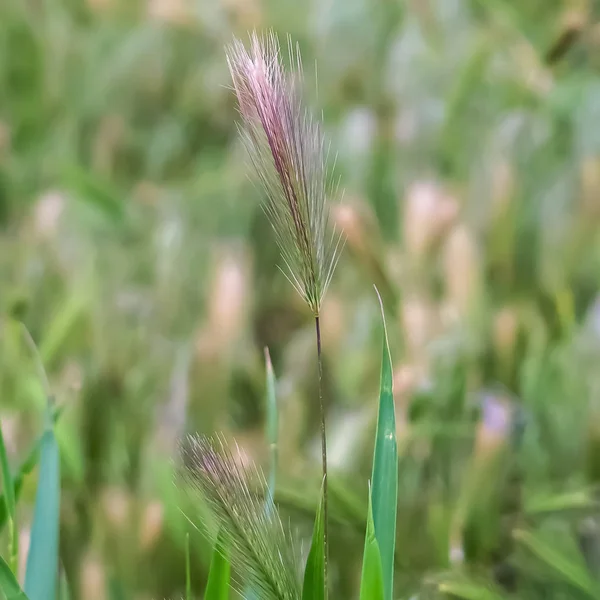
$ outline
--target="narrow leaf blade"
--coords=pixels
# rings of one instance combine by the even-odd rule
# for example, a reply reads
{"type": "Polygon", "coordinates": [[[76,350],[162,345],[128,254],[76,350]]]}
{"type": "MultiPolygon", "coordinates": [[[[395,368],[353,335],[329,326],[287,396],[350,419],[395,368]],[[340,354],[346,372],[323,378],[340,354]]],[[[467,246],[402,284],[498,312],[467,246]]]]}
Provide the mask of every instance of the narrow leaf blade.
{"type": "Polygon", "coordinates": [[[25,591],[31,600],[54,600],[57,586],[59,535],[60,481],[60,463],[58,446],[51,424],[43,434],[41,442],[39,478],[35,505],[30,547],[27,563],[25,582],[25,591]]]}
{"type": "Polygon", "coordinates": [[[224,545],[224,541],[221,533],[217,539],[213,552],[207,585],[205,592],[205,600],[228,600],[229,596],[230,580],[230,574],[231,568],[227,552],[224,545]]]}
{"type": "MultiPolygon", "coordinates": [[[[371,500],[370,502],[365,541],[363,561],[360,590],[360,600],[384,600],[384,589],[381,556],[375,533],[371,500]]],[[[372,494],[369,494],[370,499],[372,494]]]]}
{"type": "Polygon", "coordinates": [[[384,332],[381,374],[378,418],[373,466],[371,496],[375,536],[380,550],[385,596],[386,600],[392,600],[398,490],[398,454],[396,436],[395,410],[392,383],[392,366],[383,306],[378,293],[381,310],[384,332]]]}
{"type": "Polygon", "coordinates": [[[325,566],[324,525],[324,486],[322,486],[319,505],[316,513],[311,546],[307,560],[304,576],[302,600],[324,600],[327,596],[324,576],[325,566]]]}
{"type": "Polygon", "coordinates": [[[570,545],[566,539],[562,545],[557,544],[555,539],[552,544],[542,535],[527,531],[517,530],[514,535],[517,540],[531,551],[537,558],[548,566],[557,577],[583,592],[591,598],[600,598],[600,587],[590,574],[584,562],[563,549],[570,545]]]}
{"type": "Polygon", "coordinates": [[[13,483],[9,465],[7,453],[2,432],[1,422],[0,424],[0,468],[2,476],[2,483],[4,491],[3,502],[6,508],[8,517],[14,522],[15,512],[15,497],[13,483]]]}
{"type": "Polygon", "coordinates": [[[3,504],[7,517],[9,525],[10,565],[13,570],[16,570],[18,558],[18,536],[16,520],[16,511],[15,492],[5,444],[2,431],[1,422],[0,425],[0,469],[2,477],[2,485],[4,492],[3,504]]]}
{"type": "Polygon", "coordinates": [[[27,596],[22,590],[14,574],[6,562],[0,557],[0,590],[7,600],[28,600],[27,596]]]}
{"type": "MultiPolygon", "coordinates": [[[[13,485],[15,505],[19,499],[25,476],[31,473],[38,463],[40,454],[40,450],[43,436],[40,436],[34,445],[29,454],[16,473],[13,478],[13,485]]],[[[8,514],[4,500],[4,496],[0,494],[0,534],[7,521],[8,514]]],[[[55,424],[62,411],[59,409],[54,412],[52,417],[55,424]]]]}

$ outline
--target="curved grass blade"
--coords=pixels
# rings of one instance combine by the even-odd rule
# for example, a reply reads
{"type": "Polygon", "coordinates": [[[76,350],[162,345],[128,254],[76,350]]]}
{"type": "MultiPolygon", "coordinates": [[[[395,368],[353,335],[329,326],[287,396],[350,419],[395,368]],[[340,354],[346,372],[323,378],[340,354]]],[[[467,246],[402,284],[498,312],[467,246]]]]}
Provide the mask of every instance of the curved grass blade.
{"type": "Polygon", "coordinates": [[[468,582],[443,582],[438,587],[439,591],[444,594],[455,598],[459,598],[465,600],[503,600],[505,597],[494,590],[480,584],[468,582]]]}
{"type": "MultiPolygon", "coordinates": [[[[370,499],[364,551],[360,590],[360,600],[384,600],[384,592],[383,577],[381,555],[375,533],[375,528],[373,519],[372,504],[370,499]]],[[[369,497],[371,500],[371,493],[369,497]]]]}
{"type": "Polygon", "coordinates": [[[324,486],[322,486],[318,508],[316,513],[311,546],[307,560],[305,569],[302,596],[302,600],[325,600],[328,595],[325,586],[325,557],[324,534],[324,486]]]}
{"type": "Polygon", "coordinates": [[[2,478],[2,485],[4,490],[3,505],[8,519],[9,531],[10,565],[11,569],[16,572],[18,560],[18,528],[16,522],[16,511],[15,492],[2,431],[1,422],[0,424],[0,467],[2,478]]]}
{"type": "Polygon", "coordinates": [[[522,530],[516,530],[514,534],[515,539],[530,550],[537,558],[550,567],[557,577],[583,592],[590,598],[600,598],[600,586],[593,578],[581,557],[576,554],[577,550],[573,547],[573,554],[565,551],[566,548],[572,545],[568,539],[563,539],[560,545],[556,539],[546,541],[545,536],[522,530]],[[581,558],[579,561],[576,557],[581,558]]]}
{"type": "Polygon", "coordinates": [[[48,407],[46,428],[41,440],[39,478],[36,497],[29,553],[27,563],[25,582],[25,591],[31,600],[54,600],[57,586],[59,529],[60,485],[60,464],[58,444],[54,433],[50,406],[48,407]]]}
{"type": "Polygon", "coordinates": [[[5,561],[0,556],[0,591],[7,600],[28,600],[27,596],[22,590],[13,572],[5,561]]]}
{"type": "MultiPolygon", "coordinates": [[[[34,445],[26,459],[21,465],[18,471],[12,479],[12,485],[14,492],[15,506],[19,499],[25,476],[29,475],[37,465],[39,460],[42,437],[41,435],[34,445]]],[[[8,518],[8,513],[3,493],[0,497],[0,534],[8,518]]],[[[54,409],[53,421],[55,424],[62,411],[61,408],[54,409]]]]}
{"type": "Polygon", "coordinates": [[[231,568],[228,556],[225,546],[225,541],[222,534],[220,533],[215,544],[213,552],[207,585],[204,596],[205,600],[228,600],[230,587],[230,574],[231,568]]]}
{"type": "Polygon", "coordinates": [[[381,310],[384,332],[378,417],[373,465],[371,497],[374,529],[380,552],[384,587],[386,600],[391,600],[393,591],[394,557],[395,548],[398,486],[398,455],[396,435],[395,411],[392,384],[392,367],[384,312],[381,298],[377,292],[381,310]]]}

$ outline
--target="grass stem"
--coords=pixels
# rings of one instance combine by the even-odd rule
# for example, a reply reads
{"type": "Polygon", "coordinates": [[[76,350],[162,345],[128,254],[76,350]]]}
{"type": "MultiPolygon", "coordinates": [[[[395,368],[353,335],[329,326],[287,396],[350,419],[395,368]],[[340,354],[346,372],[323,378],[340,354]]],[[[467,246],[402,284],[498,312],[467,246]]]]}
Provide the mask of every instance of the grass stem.
{"type": "Polygon", "coordinates": [[[327,457],[326,425],[325,412],[323,398],[322,373],[322,356],[321,335],[320,320],[319,315],[315,315],[315,320],[317,347],[318,375],[319,404],[321,427],[321,443],[323,482],[323,500],[324,522],[324,553],[325,557],[324,564],[324,576],[325,596],[327,599],[328,581],[328,482],[327,457]]]}

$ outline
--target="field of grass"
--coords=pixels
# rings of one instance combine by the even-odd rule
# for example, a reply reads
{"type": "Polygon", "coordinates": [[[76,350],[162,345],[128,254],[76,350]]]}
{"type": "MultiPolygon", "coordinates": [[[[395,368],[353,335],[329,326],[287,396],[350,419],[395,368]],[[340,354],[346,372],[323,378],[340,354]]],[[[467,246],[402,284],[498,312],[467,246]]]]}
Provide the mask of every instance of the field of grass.
{"type": "MultiPolygon", "coordinates": [[[[268,347],[273,364],[278,414],[276,504],[307,555],[321,484],[317,363],[312,315],[278,268],[281,261],[237,127],[239,117],[224,48],[236,36],[247,42],[249,31],[270,29],[297,42],[303,58],[306,103],[323,119],[331,166],[344,197],[332,205],[332,218],[347,240],[322,309],[323,381],[329,445],[330,599],[358,598],[380,384],[382,329],[375,284],[383,297],[392,359],[399,467],[394,599],[600,599],[600,3],[591,0],[0,0],[0,420],[11,471],[16,474],[45,430],[53,432],[60,464],[60,568],[61,598],[128,600],[183,597],[186,591],[186,542],[189,536],[192,593],[202,599],[214,541],[196,529],[204,510],[172,483],[182,437],[219,433],[238,444],[241,461],[254,461],[269,473],[271,456],[264,348],[268,347]]],[[[0,500],[0,553],[23,583],[37,489],[58,465],[51,461],[26,465],[12,535],[0,500]]]]}

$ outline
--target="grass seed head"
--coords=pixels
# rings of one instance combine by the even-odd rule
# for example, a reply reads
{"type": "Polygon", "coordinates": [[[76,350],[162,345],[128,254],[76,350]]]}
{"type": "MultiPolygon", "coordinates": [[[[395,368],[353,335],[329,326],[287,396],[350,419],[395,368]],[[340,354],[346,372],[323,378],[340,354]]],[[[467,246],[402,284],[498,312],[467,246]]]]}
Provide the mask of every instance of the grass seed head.
{"type": "Polygon", "coordinates": [[[285,265],[284,273],[306,302],[315,315],[319,315],[322,299],[331,280],[341,245],[341,237],[329,228],[328,197],[332,194],[326,166],[328,152],[320,125],[302,105],[299,92],[302,73],[299,51],[289,44],[290,61],[295,67],[294,77],[285,73],[280,60],[280,47],[276,36],[271,34],[260,39],[255,33],[252,37],[249,50],[237,39],[226,52],[242,119],[242,135],[251,159],[252,166],[266,193],[265,211],[270,220],[285,265]]]}

